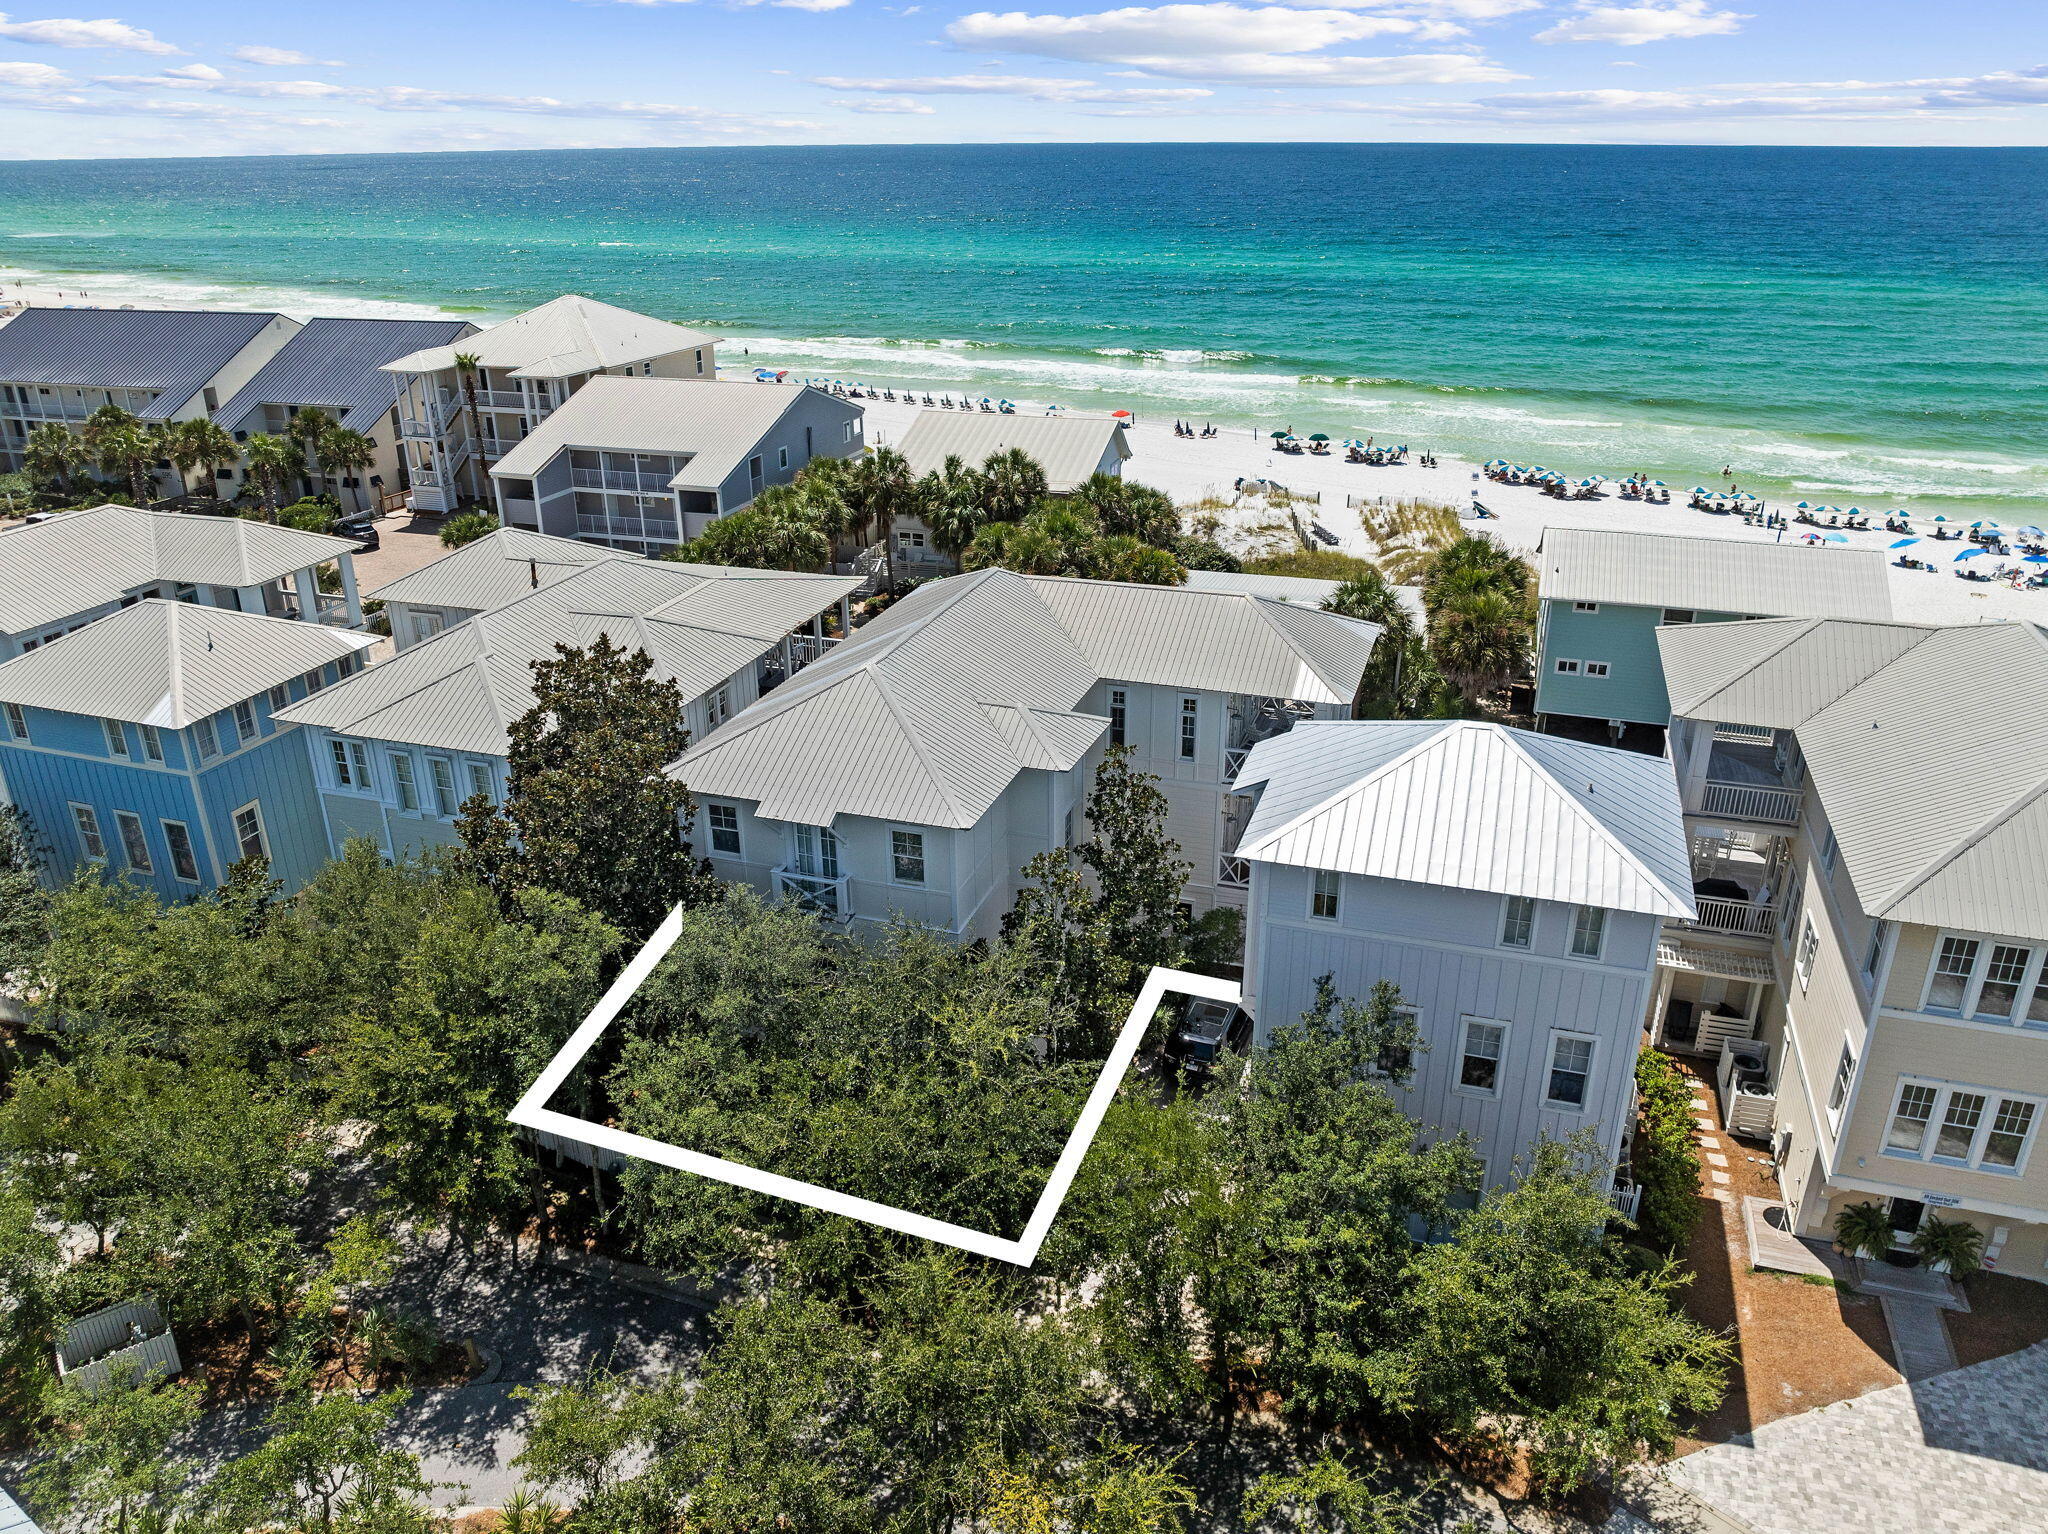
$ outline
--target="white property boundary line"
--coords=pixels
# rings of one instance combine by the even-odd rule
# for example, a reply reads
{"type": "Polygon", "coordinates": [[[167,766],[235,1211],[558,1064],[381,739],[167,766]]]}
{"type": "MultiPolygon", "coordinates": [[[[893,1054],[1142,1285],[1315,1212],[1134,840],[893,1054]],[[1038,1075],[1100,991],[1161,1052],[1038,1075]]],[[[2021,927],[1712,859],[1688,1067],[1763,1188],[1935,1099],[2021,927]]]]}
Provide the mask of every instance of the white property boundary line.
{"type": "Polygon", "coordinates": [[[1160,1002],[1168,992],[1238,1003],[1241,987],[1229,981],[1157,967],[1150,971],[1019,1239],[1013,1241],[550,1110],[544,1107],[679,938],[682,911],[673,910],[507,1115],[512,1123],[890,1229],[1022,1266],[1032,1265],[1160,1002]]]}

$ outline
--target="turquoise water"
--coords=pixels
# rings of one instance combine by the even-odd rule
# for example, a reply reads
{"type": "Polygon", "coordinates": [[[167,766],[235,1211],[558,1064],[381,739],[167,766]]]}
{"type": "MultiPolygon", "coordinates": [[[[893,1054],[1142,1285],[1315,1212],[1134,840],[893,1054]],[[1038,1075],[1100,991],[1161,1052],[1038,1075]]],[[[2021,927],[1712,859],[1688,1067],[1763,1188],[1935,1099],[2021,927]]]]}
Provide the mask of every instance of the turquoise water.
{"type": "Polygon", "coordinates": [[[1395,438],[1442,452],[1693,481],[1732,463],[1745,486],[1845,503],[2048,506],[2048,151],[1173,145],[615,151],[0,164],[0,266],[17,279],[86,285],[99,295],[276,305],[300,312],[505,314],[569,289],[717,330],[758,362],[811,373],[1254,425],[1395,438]]]}

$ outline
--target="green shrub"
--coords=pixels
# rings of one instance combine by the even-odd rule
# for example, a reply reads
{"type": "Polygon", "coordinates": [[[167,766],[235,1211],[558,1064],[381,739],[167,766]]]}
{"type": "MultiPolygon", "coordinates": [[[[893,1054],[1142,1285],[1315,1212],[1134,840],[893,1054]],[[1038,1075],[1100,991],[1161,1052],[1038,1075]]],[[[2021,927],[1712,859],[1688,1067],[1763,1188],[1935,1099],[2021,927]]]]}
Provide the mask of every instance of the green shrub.
{"type": "Polygon", "coordinates": [[[1272,575],[1341,581],[1352,580],[1368,573],[1377,574],[1377,568],[1368,560],[1333,549],[1284,551],[1245,561],[1242,566],[1248,572],[1272,575]]]}
{"type": "Polygon", "coordinates": [[[484,513],[471,511],[459,514],[449,519],[440,530],[440,540],[445,547],[458,548],[487,535],[499,526],[497,519],[484,513]]]}
{"type": "Polygon", "coordinates": [[[277,524],[305,531],[325,534],[332,532],[337,515],[328,506],[313,500],[305,500],[281,508],[276,515],[277,524]]]}
{"type": "Polygon", "coordinates": [[[1836,1241],[1850,1254],[1872,1259],[1878,1258],[1889,1249],[1892,1241],[1892,1230],[1888,1213],[1884,1206],[1874,1202],[1865,1201],[1845,1206],[1834,1213],[1833,1227],[1836,1241]]]}
{"type": "Polygon", "coordinates": [[[1666,1053],[1645,1049],[1638,1058],[1636,1073],[1639,1103],[1637,1132],[1630,1155],[1632,1177],[1643,1190],[1637,1221],[1643,1238],[1668,1251],[1680,1248],[1688,1241],[1698,1213],[1699,1171],[1693,1136],[1692,1084],[1666,1053]]]}

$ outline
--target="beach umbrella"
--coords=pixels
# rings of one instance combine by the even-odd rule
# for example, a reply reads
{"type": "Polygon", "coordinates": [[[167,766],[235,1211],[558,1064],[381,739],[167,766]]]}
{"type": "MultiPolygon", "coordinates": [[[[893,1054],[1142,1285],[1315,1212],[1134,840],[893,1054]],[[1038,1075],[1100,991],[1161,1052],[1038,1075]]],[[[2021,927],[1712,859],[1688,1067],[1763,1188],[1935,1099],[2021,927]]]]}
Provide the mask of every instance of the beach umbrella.
{"type": "Polygon", "coordinates": [[[1852,505],[1847,510],[1846,514],[1852,516],[1859,516],[1863,515],[1861,509],[1852,505]]]}
{"type": "Polygon", "coordinates": [[[1282,440],[1287,438],[1291,434],[1283,429],[1273,430],[1269,435],[1273,440],[1282,440]]]}
{"type": "MultiPolygon", "coordinates": [[[[1115,419],[1122,419],[1127,420],[1131,418],[1131,412],[1125,409],[1121,409],[1110,412],[1111,417],[1115,419]]],[[[1286,433],[1279,433],[1278,435],[1284,436],[1286,433]]]]}
{"type": "Polygon", "coordinates": [[[1310,434],[1309,440],[1313,442],[1328,442],[1330,439],[1327,434],[1319,433],[1310,434]]]}
{"type": "Polygon", "coordinates": [[[2041,539],[2046,536],[2038,526],[2028,525],[2018,529],[2019,534],[2037,539],[2041,539]]]}
{"type": "Polygon", "coordinates": [[[1649,482],[1651,487],[1656,488],[1668,488],[1662,480],[1653,480],[1649,482]]]}
{"type": "Polygon", "coordinates": [[[1957,554],[1952,562],[1959,562],[1985,555],[1988,551],[1981,548],[1973,548],[1957,554]]]}
{"type": "Polygon", "coordinates": [[[2020,562],[2031,564],[2048,564],[2048,555],[2030,554],[2023,557],[2020,562]]]}
{"type": "Polygon", "coordinates": [[[1932,520],[1938,524],[1945,524],[1950,520],[1944,515],[1936,515],[1932,520]]]}
{"type": "Polygon", "coordinates": [[[1695,486],[1690,493],[1694,495],[1705,496],[1708,492],[1704,486],[1695,486]]]}
{"type": "Polygon", "coordinates": [[[1889,547],[1895,549],[1907,547],[1922,541],[1919,537],[1906,537],[1893,542],[1889,547]]]}
{"type": "Polygon", "coordinates": [[[1361,439],[1347,439],[1341,444],[1349,448],[1362,448],[1367,444],[1361,439]]]}
{"type": "Polygon", "coordinates": [[[1847,544],[1850,540],[1845,534],[1837,532],[1829,532],[1822,541],[1829,543],[1847,544]]]}

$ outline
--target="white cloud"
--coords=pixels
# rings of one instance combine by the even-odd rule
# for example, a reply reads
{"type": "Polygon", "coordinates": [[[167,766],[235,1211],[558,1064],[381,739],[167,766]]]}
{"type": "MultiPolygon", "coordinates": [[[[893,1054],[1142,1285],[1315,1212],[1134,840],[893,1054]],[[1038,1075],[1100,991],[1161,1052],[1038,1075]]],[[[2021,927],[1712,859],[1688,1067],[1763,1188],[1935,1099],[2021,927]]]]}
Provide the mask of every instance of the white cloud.
{"type": "Polygon", "coordinates": [[[1961,114],[1931,108],[1925,96],[1738,96],[1704,91],[1604,89],[1499,94],[1467,102],[1386,104],[1362,101],[1331,103],[1329,109],[1436,124],[1509,123],[1573,124],[1676,123],[1698,120],[1813,119],[1880,121],[1949,119],[1961,114]]]}
{"type": "Polygon", "coordinates": [[[1134,74],[1256,86],[1367,87],[1416,84],[1490,84],[1525,78],[1481,58],[1460,54],[1419,54],[1384,56],[1329,56],[1305,57],[1270,54],[1247,54],[1214,59],[1132,59],[1134,74]]]}
{"type": "Polygon", "coordinates": [[[930,105],[918,102],[908,97],[879,97],[867,100],[835,101],[831,105],[857,113],[879,115],[933,115],[936,109],[930,105]]]}
{"type": "Polygon", "coordinates": [[[1211,57],[1245,53],[1301,53],[1390,33],[1413,33],[1417,23],[1401,18],[1364,16],[1346,11],[1244,6],[1225,2],[1132,7],[1076,16],[980,12],[965,15],[945,29],[949,39],[963,46],[1093,62],[1132,62],[1137,58],[1211,57]]]}
{"type": "Polygon", "coordinates": [[[205,81],[219,81],[227,78],[221,70],[201,62],[188,65],[169,67],[161,71],[165,77],[205,81]]]}
{"type": "Polygon", "coordinates": [[[74,49],[106,49],[160,55],[177,55],[184,51],[158,39],[149,31],[112,18],[95,19],[55,18],[10,22],[5,13],[0,13],[0,36],[19,42],[74,49]]]}
{"type": "Polygon", "coordinates": [[[333,68],[342,67],[342,60],[320,60],[301,51],[262,45],[245,45],[232,50],[230,56],[242,62],[265,67],[299,67],[316,66],[333,68]]]}
{"type": "Polygon", "coordinates": [[[1732,34],[1740,30],[1741,22],[1750,18],[1746,14],[1711,8],[1710,0],[1651,0],[1632,6],[1604,5],[1595,0],[1579,0],[1579,13],[1536,35],[1536,40],[1545,43],[1603,43],[1621,46],[1636,46],[1668,40],[1732,34]]]}
{"type": "Polygon", "coordinates": [[[0,61],[0,85],[38,90],[55,88],[70,85],[70,78],[58,67],[30,62],[0,61]]]}
{"type": "Polygon", "coordinates": [[[1196,100],[1214,95],[1212,91],[1197,87],[1157,88],[1105,87],[1083,79],[998,75],[966,74],[949,76],[878,78],[812,77],[810,83],[838,90],[890,93],[1012,95],[1050,102],[1138,103],[1196,100]]]}
{"type": "Polygon", "coordinates": [[[330,82],[305,80],[287,81],[255,81],[231,79],[214,70],[204,75],[181,71],[167,71],[155,76],[99,76],[92,82],[117,91],[172,90],[202,92],[259,99],[318,99],[339,97],[351,94],[350,89],[330,82]]]}
{"type": "Polygon", "coordinates": [[[578,102],[549,97],[499,95],[396,86],[353,90],[349,95],[385,111],[456,111],[468,109],[573,118],[617,119],[684,124],[707,133],[733,134],[760,131],[802,131],[819,129],[823,125],[805,119],[763,117],[719,111],[693,105],[626,101],[610,102],[578,102]]]}

